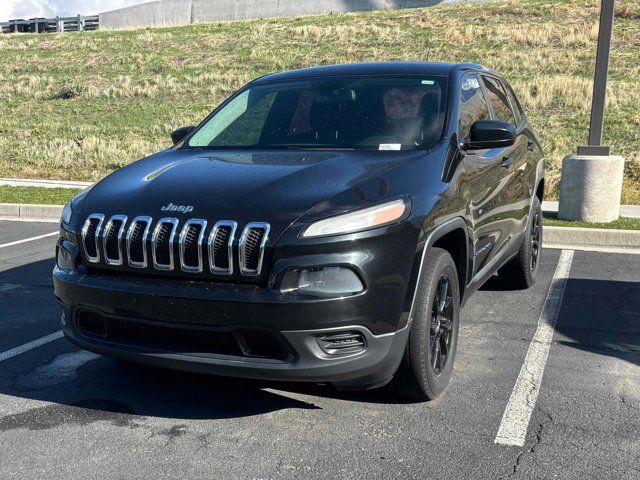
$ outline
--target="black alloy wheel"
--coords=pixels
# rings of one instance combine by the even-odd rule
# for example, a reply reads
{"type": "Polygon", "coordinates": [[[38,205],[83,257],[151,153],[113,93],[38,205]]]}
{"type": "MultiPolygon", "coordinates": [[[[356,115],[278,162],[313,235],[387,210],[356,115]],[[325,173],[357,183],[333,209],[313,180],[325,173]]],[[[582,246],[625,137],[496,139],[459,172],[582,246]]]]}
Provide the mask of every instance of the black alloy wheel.
{"type": "Polygon", "coordinates": [[[541,242],[541,216],[539,212],[535,210],[531,231],[531,258],[530,265],[531,271],[536,271],[538,264],[541,242]]]}
{"type": "Polygon", "coordinates": [[[452,338],[453,316],[453,299],[450,280],[445,273],[440,278],[438,282],[432,307],[432,311],[429,348],[431,352],[431,364],[433,373],[437,376],[440,375],[450,357],[452,338]]]}

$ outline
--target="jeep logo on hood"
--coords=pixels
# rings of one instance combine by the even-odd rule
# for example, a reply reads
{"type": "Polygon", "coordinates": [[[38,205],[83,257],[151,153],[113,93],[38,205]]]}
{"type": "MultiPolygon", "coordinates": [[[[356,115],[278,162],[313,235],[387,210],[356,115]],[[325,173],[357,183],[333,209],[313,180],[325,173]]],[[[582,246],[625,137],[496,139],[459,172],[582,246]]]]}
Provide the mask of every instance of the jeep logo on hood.
{"type": "Polygon", "coordinates": [[[161,211],[166,211],[184,213],[188,213],[193,211],[194,207],[190,205],[176,205],[170,202],[169,204],[162,207],[161,206],[161,211]]]}

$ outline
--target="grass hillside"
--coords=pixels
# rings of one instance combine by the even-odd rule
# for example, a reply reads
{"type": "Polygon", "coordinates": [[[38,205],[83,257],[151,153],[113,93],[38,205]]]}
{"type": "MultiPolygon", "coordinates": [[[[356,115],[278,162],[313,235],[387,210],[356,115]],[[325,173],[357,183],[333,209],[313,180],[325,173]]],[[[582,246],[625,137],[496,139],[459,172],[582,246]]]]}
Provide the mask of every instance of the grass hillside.
{"type": "MultiPolygon", "coordinates": [[[[95,180],[134,160],[168,146],[170,132],[177,126],[196,123],[233,91],[252,78],[271,72],[313,65],[378,60],[472,61],[491,66],[509,78],[517,92],[545,148],[549,163],[552,197],[557,191],[561,158],[586,142],[600,0],[531,0],[376,12],[108,32],[0,36],[0,176],[95,180]]],[[[627,160],[624,203],[640,203],[640,0],[618,2],[611,61],[605,141],[627,160]]]]}

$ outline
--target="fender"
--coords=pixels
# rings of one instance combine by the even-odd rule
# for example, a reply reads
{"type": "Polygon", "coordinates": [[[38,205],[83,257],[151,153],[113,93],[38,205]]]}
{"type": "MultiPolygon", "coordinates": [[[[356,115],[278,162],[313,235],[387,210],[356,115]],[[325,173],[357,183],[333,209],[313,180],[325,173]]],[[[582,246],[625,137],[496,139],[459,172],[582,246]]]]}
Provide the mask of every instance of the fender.
{"type": "Polygon", "coordinates": [[[447,234],[455,230],[462,229],[465,236],[465,250],[467,253],[465,260],[468,263],[468,254],[469,236],[466,221],[461,217],[455,217],[445,222],[437,227],[429,233],[422,249],[420,264],[418,271],[411,303],[408,320],[408,325],[411,325],[414,317],[415,309],[415,302],[421,276],[425,262],[427,253],[433,246],[436,242],[447,234]]]}

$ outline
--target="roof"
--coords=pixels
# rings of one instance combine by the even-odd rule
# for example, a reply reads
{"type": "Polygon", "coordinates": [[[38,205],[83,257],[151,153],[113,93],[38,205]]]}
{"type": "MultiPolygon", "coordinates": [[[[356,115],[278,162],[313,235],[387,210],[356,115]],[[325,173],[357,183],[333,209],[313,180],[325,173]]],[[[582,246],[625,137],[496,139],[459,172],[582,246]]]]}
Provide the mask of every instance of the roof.
{"type": "Polygon", "coordinates": [[[306,68],[267,75],[258,79],[257,82],[267,82],[279,80],[287,80],[312,77],[354,75],[383,75],[388,74],[425,75],[447,75],[455,70],[462,69],[488,70],[487,68],[477,64],[467,63],[414,62],[394,61],[392,62],[372,62],[341,64],[306,68]]]}

